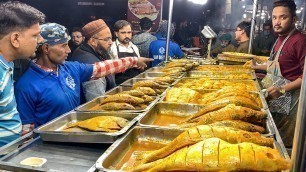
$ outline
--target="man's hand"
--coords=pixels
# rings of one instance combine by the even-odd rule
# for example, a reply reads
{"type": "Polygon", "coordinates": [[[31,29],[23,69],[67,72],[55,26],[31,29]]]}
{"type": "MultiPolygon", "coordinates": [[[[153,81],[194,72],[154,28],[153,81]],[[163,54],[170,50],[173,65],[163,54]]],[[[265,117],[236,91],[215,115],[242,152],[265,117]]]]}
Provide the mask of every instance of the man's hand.
{"type": "Polygon", "coordinates": [[[150,58],[139,57],[137,63],[137,68],[141,68],[139,69],[144,68],[148,67],[147,66],[147,64],[145,63],[150,62],[154,60],[150,58]]]}
{"type": "Polygon", "coordinates": [[[280,91],[280,89],[281,88],[277,87],[271,86],[273,87],[269,87],[267,90],[268,93],[268,97],[272,98],[270,99],[275,99],[279,98],[282,94],[280,91]]]}

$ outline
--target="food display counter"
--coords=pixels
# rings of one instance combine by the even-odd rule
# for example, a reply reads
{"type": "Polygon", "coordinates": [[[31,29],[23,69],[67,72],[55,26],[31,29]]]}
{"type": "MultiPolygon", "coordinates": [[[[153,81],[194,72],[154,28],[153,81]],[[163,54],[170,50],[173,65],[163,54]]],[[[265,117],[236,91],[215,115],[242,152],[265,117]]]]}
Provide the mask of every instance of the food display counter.
{"type": "MultiPolygon", "coordinates": [[[[271,161],[277,159],[282,163],[278,169],[286,169],[289,157],[277,130],[266,102],[253,72],[238,66],[225,66],[219,67],[228,72],[223,73],[206,72],[214,69],[218,70],[218,66],[208,65],[201,65],[197,61],[183,59],[165,63],[159,67],[152,68],[109,91],[103,96],[86,103],[46,124],[36,129],[34,139],[22,145],[28,138],[23,137],[0,149],[1,154],[9,153],[0,159],[0,165],[5,169],[15,171],[92,171],[143,170],[135,168],[143,157],[143,151],[152,151],[160,149],[180,138],[182,134],[196,130],[202,136],[194,141],[190,132],[191,143],[184,143],[182,147],[173,148],[172,152],[181,152],[185,146],[193,150],[210,151],[210,149],[223,150],[217,146],[197,148],[198,144],[202,140],[213,143],[217,143],[225,147],[236,147],[235,150],[246,151],[242,148],[254,147],[254,153],[247,156],[275,156],[271,161]],[[82,129],[72,129],[67,132],[62,131],[73,122],[83,121],[97,116],[119,116],[127,121],[123,128],[114,133],[92,132],[82,129]],[[34,157],[43,158],[47,160],[41,167],[35,167],[19,164],[26,157],[34,157]],[[95,109],[95,106],[102,106],[107,103],[119,103],[109,109],[95,109]],[[237,114],[217,116],[225,112],[229,112],[233,109],[238,109],[237,114]],[[136,109],[117,108],[122,103],[127,104],[136,109]],[[251,78],[238,78],[243,72],[248,73],[251,78]],[[236,74],[237,78],[225,78],[230,74],[236,74]],[[183,91],[176,92],[172,89],[183,89],[183,91]],[[240,128],[238,129],[228,129],[228,126],[240,128]],[[238,101],[239,96],[247,101],[238,101]],[[188,89],[194,93],[189,97],[188,89]],[[125,93],[130,97],[119,97],[125,93]],[[242,143],[244,139],[253,143],[242,143]],[[194,124],[206,124],[199,127],[194,124]],[[226,100],[227,95],[233,99],[226,100]],[[266,142],[268,147],[258,146],[257,144],[265,146],[266,142]],[[171,102],[179,98],[179,102],[171,102]],[[214,88],[207,88],[213,84],[214,88]],[[240,112],[240,105],[244,106],[240,112]],[[212,134],[207,128],[211,128],[212,134]],[[148,104],[143,106],[144,101],[148,104]],[[198,73],[195,78],[194,73],[198,73]],[[242,120],[237,123],[237,119],[242,120]],[[215,138],[211,138],[211,133],[215,138]],[[266,151],[265,155],[261,153],[266,151]],[[251,133],[255,131],[259,133],[251,133]]],[[[244,155],[237,156],[224,154],[221,158],[229,158],[235,162],[239,157],[239,163],[244,155]]],[[[195,171],[199,168],[197,164],[188,168],[194,167],[195,171]]],[[[196,158],[198,152],[190,157],[196,158]]],[[[171,153],[161,157],[167,158],[171,153]]]]}

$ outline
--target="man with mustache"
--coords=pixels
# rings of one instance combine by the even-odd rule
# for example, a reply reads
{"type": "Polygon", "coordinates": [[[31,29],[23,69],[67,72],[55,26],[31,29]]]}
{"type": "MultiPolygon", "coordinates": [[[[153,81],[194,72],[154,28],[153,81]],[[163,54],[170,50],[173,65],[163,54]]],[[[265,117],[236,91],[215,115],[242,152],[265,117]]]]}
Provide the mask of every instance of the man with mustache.
{"type": "MultiPolygon", "coordinates": [[[[82,29],[83,33],[85,37],[85,42],[78,48],[74,52],[70,61],[77,61],[82,63],[93,64],[100,61],[110,60],[109,50],[112,44],[112,35],[110,29],[102,19],[98,19],[88,23],[82,29]]],[[[96,97],[103,95],[107,91],[115,87],[116,85],[114,75],[111,74],[104,77],[94,80],[87,81],[82,84],[83,90],[81,97],[82,101],[85,95],[86,101],[90,101],[96,97]]]]}
{"type": "MultiPolygon", "coordinates": [[[[116,22],[115,21],[114,27],[115,35],[117,38],[115,42],[114,41],[110,49],[110,52],[112,59],[118,59],[126,57],[140,57],[140,55],[138,47],[131,42],[132,36],[132,30],[131,25],[128,21],[124,20],[120,20],[116,22]]],[[[125,81],[141,73],[140,69],[131,68],[133,69],[129,69],[123,73],[119,73],[115,75],[116,84],[119,85],[125,81]]]]}
{"type": "Polygon", "coordinates": [[[71,41],[69,42],[69,46],[71,50],[72,54],[84,41],[85,37],[84,37],[82,29],[78,27],[77,27],[73,28],[73,29],[71,33],[71,41]]]}
{"type": "Polygon", "coordinates": [[[295,28],[295,22],[297,21],[296,10],[296,3],[292,0],[282,0],[274,2],[272,17],[273,28],[279,37],[273,47],[267,65],[253,66],[254,69],[262,69],[267,70],[267,74],[263,81],[263,85],[267,88],[269,108],[272,113],[275,122],[285,145],[288,148],[292,147],[293,138],[294,134],[299,97],[303,74],[305,57],[306,55],[306,36],[295,28]]]}
{"type": "Polygon", "coordinates": [[[17,106],[23,126],[30,125],[28,132],[39,126],[44,124],[57,117],[75,108],[80,105],[80,100],[81,84],[86,81],[103,77],[110,74],[122,72],[131,67],[146,67],[145,63],[150,61],[150,59],[144,58],[127,57],[116,60],[110,60],[100,61],[93,64],[87,64],[76,62],[71,62],[65,61],[68,55],[71,51],[68,45],[70,38],[65,27],[56,23],[48,23],[41,25],[41,36],[45,39],[38,48],[36,54],[36,59],[30,62],[30,66],[20,79],[19,79],[15,85],[15,91],[17,106]]]}
{"type": "Polygon", "coordinates": [[[14,65],[13,61],[19,59],[28,59],[34,53],[38,43],[43,40],[40,34],[39,24],[44,22],[45,16],[43,13],[32,7],[23,3],[14,1],[0,3],[0,74],[0,147],[20,137],[22,129],[19,113],[16,108],[16,104],[13,86],[13,73],[14,65]]]}

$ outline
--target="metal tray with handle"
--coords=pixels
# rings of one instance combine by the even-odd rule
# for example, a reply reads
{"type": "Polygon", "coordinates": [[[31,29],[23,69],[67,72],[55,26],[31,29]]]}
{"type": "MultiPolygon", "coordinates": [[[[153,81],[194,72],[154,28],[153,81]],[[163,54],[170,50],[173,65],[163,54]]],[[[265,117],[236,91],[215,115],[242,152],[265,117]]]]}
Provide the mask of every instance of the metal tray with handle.
{"type": "MultiPolygon", "coordinates": [[[[114,172],[115,171],[126,171],[125,167],[134,167],[136,159],[134,155],[138,154],[142,151],[150,151],[160,149],[156,147],[153,148],[147,145],[151,144],[152,145],[157,145],[162,143],[162,147],[171,141],[184,131],[184,130],[164,128],[156,128],[136,126],[132,129],[123,137],[119,139],[103,154],[100,157],[96,162],[96,168],[100,171],[114,172]]],[[[273,147],[276,149],[287,159],[286,154],[280,147],[280,143],[275,140],[273,147]]]]}
{"type": "Polygon", "coordinates": [[[90,143],[112,143],[119,137],[127,132],[129,128],[133,126],[140,118],[140,114],[134,113],[121,113],[117,112],[99,113],[87,113],[71,111],[55,119],[44,125],[39,127],[34,130],[35,133],[39,133],[42,140],[46,141],[61,142],[67,142],[90,143]],[[129,121],[126,126],[125,126],[120,130],[116,132],[98,132],[90,131],[76,127],[77,128],[71,128],[67,129],[67,124],[74,122],[82,121],[88,119],[98,116],[112,116],[121,117],[129,121]]]}
{"type": "MultiPolygon", "coordinates": [[[[138,123],[141,126],[147,127],[168,128],[176,128],[183,129],[183,127],[180,127],[180,123],[181,125],[187,118],[201,110],[201,109],[205,107],[205,105],[186,104],[178,103],[159,102],[151,109],[142,116],[138,123]]],[[[268,111],[264,110],[268,115],[267,119],[260,125],[265,128],[266,132],[261,135],[268,136],[273,136],[275,133],[275,128],[274,128],[270,117],[269,116],[268,111]]]]}

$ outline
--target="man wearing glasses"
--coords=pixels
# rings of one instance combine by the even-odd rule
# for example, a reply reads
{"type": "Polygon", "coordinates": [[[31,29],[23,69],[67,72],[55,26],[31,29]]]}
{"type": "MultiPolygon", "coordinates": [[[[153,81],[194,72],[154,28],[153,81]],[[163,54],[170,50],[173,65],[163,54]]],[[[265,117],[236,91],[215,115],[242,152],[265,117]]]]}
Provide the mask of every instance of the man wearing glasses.
{"type": "MultiPolygon", "coordinates": [[[[110,53],[112,58],[114,59],[118,59],[126,57],[140,57],[140,55],[138,47],[131,42],[132,36],[132,30],[131,25],[128,21],[124,20],[119,20],[114,24],[114,28],[115,34],[117,38],[115,42],[112,45],[110,49],[110,53]]],[[[123,73],[119,73],[115,75],[116,84],[119,85],[125,81],[141,73],[140,69],[131,68],[133,69],[129,69],[123,73]]]]}
{"type": "MultiPolygon", "coordinates": [[[[72,55],[71,61],[77,61],[82,63],[93,64],[100,61],[103,61],[111,59],[108,52],[112,44],[112,35],[110,29],[102,19],[98,19],[87,24],[82,28],[83,33],[85,37],[85,43],[75,50],[75,51],[72,55]]],[[[81,98],[84,103],[84,96],[85,96],[86,101],[92,100],[96,97],[103,95],[106,91],[111,89],[116,86],[114,75],[111,74],[99,79],[87,81],[82,84],[83,88],[84,95],[82,93],[81,98]]]]}
{"type": "Polygon", "coordinates": [[[82,29],[78,27],[77,27],[73,28],[73,29],[71,33],[71,41],[69,42],[69,46],[71,50],[72,54],[73,53],[75,49],[79,47],[84,41],[85,37],[84,37],[82,29]]]}
{"type": "Polygon", "coordinates": [[[246,21],[242,21],[237,27],[235,33],[235,39],[238,43],[238,47],[236,51],[236,52],[243,53],[248,53],[249,42],[250,32],[251,23],[246,21]]]}

